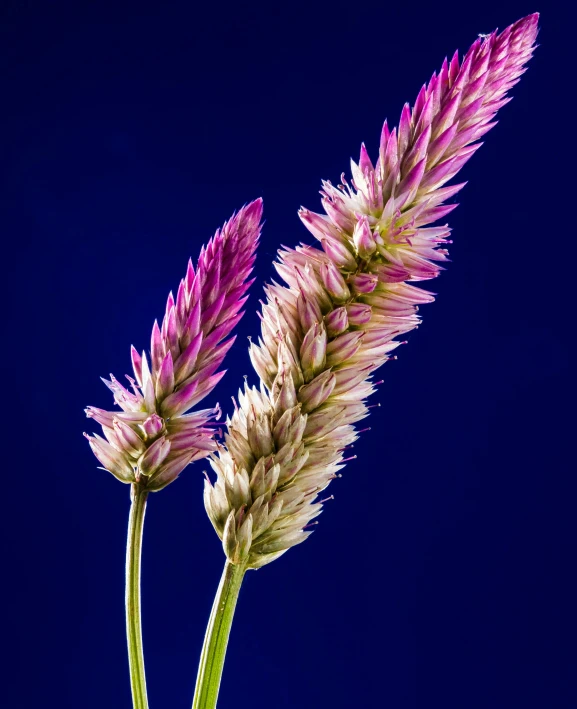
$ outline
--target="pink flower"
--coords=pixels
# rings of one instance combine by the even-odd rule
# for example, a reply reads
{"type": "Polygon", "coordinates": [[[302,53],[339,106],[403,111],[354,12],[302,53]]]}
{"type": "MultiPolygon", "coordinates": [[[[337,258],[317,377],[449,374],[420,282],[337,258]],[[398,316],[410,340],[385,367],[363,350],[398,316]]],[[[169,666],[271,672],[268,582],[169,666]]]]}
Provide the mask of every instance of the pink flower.
{"type": "Polygon", "coordinates": [[[260,199],[244,207],[224,225],[201,251],[196,270],[190,260],[185,278],[181,280],[176,297],[169,295],[162,326],[155,321],[151,337],[150,364],[145,351],[141,354],[132,346],[132,363],[134,378],[127,376],[130,386],[129,390],[111,375],[110,381],[104,380],[121,411],[106,411],[92,407],[86,409],[87,416],[96,420],[102,427],[105,438],[98,436],[87,436],[94,453],[105,468],[123,482],[145,481],[148,490],[158,490],[174,480],[188,463],[207,456],[216,449],[215,428],[209,423],[220,414],[218,407],[185,414],[209,394],[226,372],[219,368],[236,337],[228,337],[243,315],[242,307],[248,298],[245,294],[252,282],[247,280],[252,270],[261,229],[262,203],[260,199]]]}
{"type": "Polygon", "coordinates": [[[352,162],[352,181],[336,187],[323,182],[323,205],[327,216],[300,210],[301,219],[323,249],[306,246],[282,250],[275,268],[288,286],[267,285],[267,299],[262,309],[262,332],[258,344],[251,344],[250,356],[261,381],[261,391],[247,387],[239,396],[239,404],[229,422],[224,446],[211,460],[218,479],[205,485],[205,506],[230,561],[256,568],[273,560],[308,537],[312,520],[323,511],[318,496],[344,465],[343,452],[357,437],[353,424],[369,414],[364,400],[375,391],[370,375],[390,358],[390,353],[402,343],[394,339],[419,325],[418,305],[434,301],[434,295],[412,284],[438,275],[445,260],[448,226],[431,226],[457,206],[445,203],[464,185],[444,186],[482,144],[475,142],[493,126],[496,111],[510,100],[505,94],[516,83],[531,56],[537,32],[538,15],[534,14],[475,42],[460,64],[457,53],[421,90],[413,108],[404,106],[398,129],[383,128],[378,159],[373,165],[363,145],[358,164],[352,162]]]}

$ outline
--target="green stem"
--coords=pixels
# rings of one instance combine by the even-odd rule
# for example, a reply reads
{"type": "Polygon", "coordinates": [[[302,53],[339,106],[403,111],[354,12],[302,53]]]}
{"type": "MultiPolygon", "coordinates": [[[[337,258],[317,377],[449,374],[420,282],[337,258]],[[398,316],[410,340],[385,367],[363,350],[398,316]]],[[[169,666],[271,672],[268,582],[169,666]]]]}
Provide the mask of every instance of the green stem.
{"type": "Polygon", "coordinates": [[[233,565],[227,559],[213,605],[206,632],[200,660],[192,709],[215,709],[217,701],[229,636],[239,592],[246,569],[243,565],[233,565]]]}
{"type": "Polygon", "coordinates": [[[148,493],[139,483],[133,483],[131,493],[131,506],[128,530],[126,556],[126,593],[125,597],[127,641],[132,695],[134,709],[148,709],[148,705],[142,642],[140,602],[140,570],[142,538],[146,504],[148,493]]]}

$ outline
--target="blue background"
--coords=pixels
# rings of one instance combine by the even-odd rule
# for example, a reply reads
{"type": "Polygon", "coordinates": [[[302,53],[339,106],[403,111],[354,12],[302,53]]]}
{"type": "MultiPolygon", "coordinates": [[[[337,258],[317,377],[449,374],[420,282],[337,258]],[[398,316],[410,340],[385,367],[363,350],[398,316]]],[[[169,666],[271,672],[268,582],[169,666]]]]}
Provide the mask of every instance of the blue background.
{"type": "MultiPolygon", "coordinates": [[[[202,243],[241,204],[263,195],[266,222],[250,304],[227,362],[230,371],[206,405],[219,399],[226,411],[249,366],[246,337],[258,333],[257,302],[278,246],[310,239],[295,213],[300,204],[318,211],[320,178],[336,181],[364,139],[374,156],[383,118],[396,123],[404,100],[413,102],[421,85],[457,47],[462,51],[480,34],[542,8],[540,48],[494,130],[462,173],[468,183],[450,220],[454,241],[449,269],[429,287],[440,294],[436,303],[422,308],[423,324],[383,371],[384,383],[363,438],[311,540],[245,581],[232,634],[219,708],[456,709],[565,708],[576,706],[574,401],[569,336],[574,328],[574,122],[568,102],[573,92],[571,18],[555,3],[514,2],[395,4],[368,1],[352,3],[134,4],[7,2],[3,6],[0,42],[3,108],[1,136],[4,331],[1,542],[3,575],[1,707],[129,708],[123,613],[124,544],[130,491],[98,468],[81,433],[94,427],[82,414],[87,404],[108,408],[112,399],[98,377],[129,370],[129,346],[147,347],[152,323],[202,243]]],[[[143,554],[143,618],[150,707],[190,707],[198,655],[224,557],[201,502],[202,462],[149,502],[143,554]]]]}

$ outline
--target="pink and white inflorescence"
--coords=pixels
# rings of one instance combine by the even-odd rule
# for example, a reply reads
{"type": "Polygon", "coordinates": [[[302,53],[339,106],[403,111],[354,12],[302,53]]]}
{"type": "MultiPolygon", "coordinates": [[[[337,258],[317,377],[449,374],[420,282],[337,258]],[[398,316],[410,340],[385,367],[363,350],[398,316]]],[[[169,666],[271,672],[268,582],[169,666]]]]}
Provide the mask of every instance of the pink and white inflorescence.
{"type": "Polygon", "coordinates": [[[173,481],[189,463],[205,457],[216,449],[215,428],[211,423],[220,413],[218,407],[185,414],[212,391],[226,372],[218,369],[236,337],[227,338],[243,315],[242,308],[247,299],[246,292],[253,281],[248,281],[253,266],[261,228],[262,203],[260,199],[244,207],[224,225],[201,251],[196,270],[190,260],[185,278],[181,280],[176,298],[169,294],[162,326],[155,321],[151,338],[150,363],[145,352],[141,354],[132,346],[133,377],[128,376],[130,391],[111,375],[110,381],[104,380],[121,411],[107,411],[93,407],[86,408],[87,416],[96,420],[102,427],[104,436],[87,436],[92,450],[105,469],[125,483],[139,482],[149,490],[156,491],[173,481]]]}
{"type": "Polygon", "coordinates": [[[482,144],[477,141],[495,125],[495,113],[508,102],[507,91],[517,82],[533,52],[539,15],[532,14],[501,32],[477,39],[460,63],[456,53],[421,90],[412,109],[404,105],[398,128],[383,127],[378,159],[373,165],[363,144],[358,164],[352,162],[350,184],[343,178],[338,188],[323,182],[323,216],[302,208],[300,218],[323,249],[302,245],[294,249],[282,249],[276,269],[287,285],[268,284],[262,310],[262,338],[249,349],[253,365],[261,380],[260,390],[246,387],[228,424],[225,444],[210,460],[218,480],[205,483],[205,506],[230,561],[256,568],[270,562],[311,534],[307,528],[323,508],[318,496],[343,467],[343,450],[357,438],[353,425],[368,414],[364,400],[374,391],[371,374],[386,361],[400,342],[396,339],[419,325],[418,305],[432,302],[435,295],[412,284],[437,276],[445,259],[449,226],[432,226],[458,205],[445,203],[465,185],[445,186],[482,144]]]}

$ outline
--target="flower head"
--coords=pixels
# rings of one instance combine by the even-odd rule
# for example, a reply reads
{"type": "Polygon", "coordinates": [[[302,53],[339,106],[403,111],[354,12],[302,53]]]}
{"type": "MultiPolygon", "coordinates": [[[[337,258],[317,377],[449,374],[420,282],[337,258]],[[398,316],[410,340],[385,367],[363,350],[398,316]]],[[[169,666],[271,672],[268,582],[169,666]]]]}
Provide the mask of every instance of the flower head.
{"type": "Polygon", "coordinates": [[[250,349],[251,361],[261,380],[260,390],[246,387],[230,420],[224,444],[210,460],[218,478],[214,485],[207,479],[205,486],[205,506],[230,561],[256,568],[273,560],[309,536],[311,523],[323,510],[318,496],[344,465],[344,451],[358,438],[353,425],[369,414],[364,400],[375,390],[371,375],[401,343],[396,339],[419,324],[418,306],[433,301],[435,295],[412,284],[437,276],[446,257],[448,226],[431,226],[457,206],[446,203],[464,184],[444,187],[479,147],[478,139],[492,127],[496,111],[510,100],[505,94],[517,81],[533,51],[538,19],[536,14],[520,20],[500,33],[477,39],[460,63],[457,54],[421,89],[412,111],[406,103],[398,127],[390,131],[385,121],[378,159],[373,165],[363,145],[358,163],[351,163],[352,178],[350,186],[344,178],[338,188],[323,182],[323,216],[301,208],[300,219],[321,244],[321,249],[305,246],[282,250],[275,268],[288,286],[268,285],[262,312],[262,337],[250,349]]]}
{"type": "Polygon", "coordinates": [[[252,270],[261,227],[262,203],[260,199],[244,207],[222,227],[201,251],[196,270],[189,260],[186,276],[181,280],[176,297],[170,293],[161,327],[156,320],[151,335],[150,360],[132,347],[132,364],[134,377],[127,376],[131,388],[126,388],[113,376],[105,381],[121,411],[106,411],[92,407],[86,409],[87,416],[96,420],[102,427],[104,436],[87,436],[94,453],[103,466],[123,482],[143,481],[149,490],[158,490],[174,480],[189,462],[208,456],[216,447],[211,421],[220,413],[218,407],[185,414],[212,391],[225,373],[220,367],[235,338],[227,338],[243,315],[242,308],[247,298],[245,294],[252,282],[247,280],[252,270]]]}

